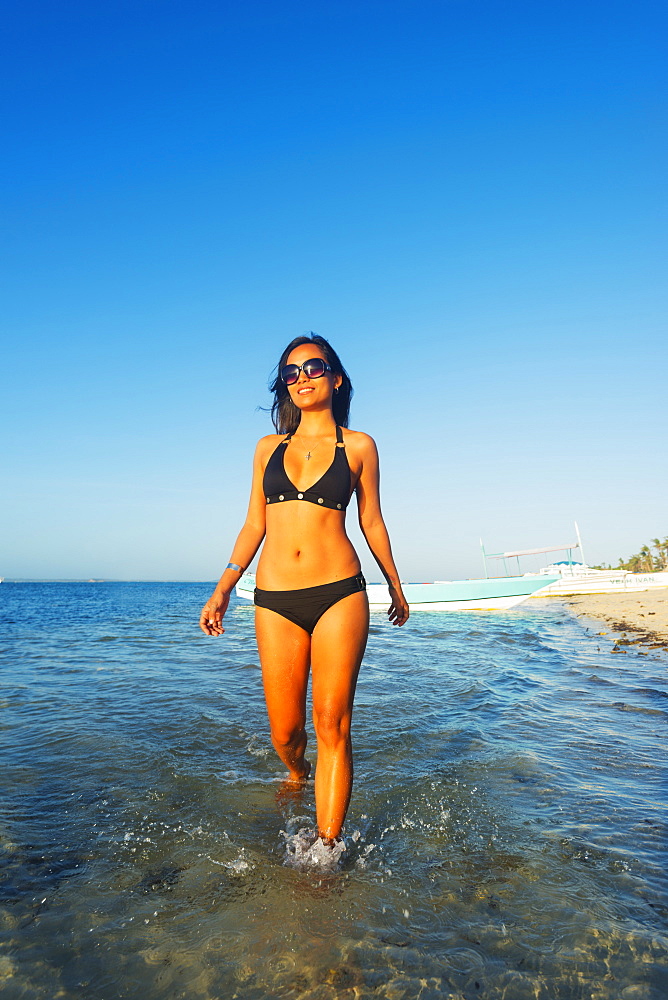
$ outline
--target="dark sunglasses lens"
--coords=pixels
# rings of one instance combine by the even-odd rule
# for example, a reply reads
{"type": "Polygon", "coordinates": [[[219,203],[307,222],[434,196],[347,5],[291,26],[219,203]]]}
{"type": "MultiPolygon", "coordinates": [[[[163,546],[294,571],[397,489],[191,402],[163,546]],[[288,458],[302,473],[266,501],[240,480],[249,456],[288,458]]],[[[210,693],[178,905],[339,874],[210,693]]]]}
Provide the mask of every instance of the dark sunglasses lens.
{"type": "Polygon", "coordinates": [[[281,371],[281,378],[286,385],[290,385],[297,382],[299,375],[299,367],[295,364],[284,366],[281,371]]]}
{"type": "Polygon", "coordinates": [[[303,368],[305,374],[310,378],[318,378],[324,376],[326,369],[326,363],[321,359],[312,359],[304,363],[303,368]]]}

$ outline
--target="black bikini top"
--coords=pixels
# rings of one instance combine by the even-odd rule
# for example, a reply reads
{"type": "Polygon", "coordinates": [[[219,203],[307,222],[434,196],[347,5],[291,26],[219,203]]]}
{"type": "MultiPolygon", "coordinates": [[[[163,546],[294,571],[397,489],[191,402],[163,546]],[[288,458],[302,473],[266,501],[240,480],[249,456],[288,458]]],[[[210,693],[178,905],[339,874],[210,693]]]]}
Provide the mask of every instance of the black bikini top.
{"type": "Polygon", "coordinates": [[[350,500],[350,468],[347,460],[341,427],[336,426],[337,443],[334,458],[330,466],[320,479],[305,491],[298,491],[288,477],[284,465],[285,450],[293,434],[288,435],[277,447],[270,457],[265,469],[263,480],[263,487],[267,504],[295,500],[303,500],[333,509],[345,510],[350,500]]]}

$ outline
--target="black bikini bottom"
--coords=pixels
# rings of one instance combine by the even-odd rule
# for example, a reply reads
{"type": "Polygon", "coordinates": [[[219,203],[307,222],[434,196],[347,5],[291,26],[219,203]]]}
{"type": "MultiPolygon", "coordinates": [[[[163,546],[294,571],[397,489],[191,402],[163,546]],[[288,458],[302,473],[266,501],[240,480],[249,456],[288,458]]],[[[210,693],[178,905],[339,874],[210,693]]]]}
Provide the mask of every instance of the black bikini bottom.
{"type": "Polygon", "coordinates": [[[283,591],[262,590],[255,587],[254,602],[256,606],[269,609],[283,616],[311,634],[312,634],[319,620],[326,611],[340,600],[354,593],[366,590],[366,583],[362,573],[346,579],[314,587],[283,591]]]}

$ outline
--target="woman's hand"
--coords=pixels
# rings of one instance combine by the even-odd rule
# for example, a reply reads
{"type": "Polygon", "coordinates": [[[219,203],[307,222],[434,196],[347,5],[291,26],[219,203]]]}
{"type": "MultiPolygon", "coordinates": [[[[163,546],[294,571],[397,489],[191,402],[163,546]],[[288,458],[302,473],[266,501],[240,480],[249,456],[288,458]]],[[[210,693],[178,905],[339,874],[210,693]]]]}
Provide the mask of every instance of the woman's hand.
{"type": "Polygon", "coordinates": [[[221,636],[225,631],[222,625],[222,620],[229,604],[230,597],[230,593],[221,593],[215,590],[211,597],[205,605],[201,614],[199,624],[201,629],[206,635],[215,636],[221,636]]]}
{"type": "Polygon", "coordinates": [[[392,602],[387,612],[390,622],[395,625],[401,626],[409,619],[409,607],[407,602],[400,587],[396,587],[389,585],[389,591],[392,602]]]}

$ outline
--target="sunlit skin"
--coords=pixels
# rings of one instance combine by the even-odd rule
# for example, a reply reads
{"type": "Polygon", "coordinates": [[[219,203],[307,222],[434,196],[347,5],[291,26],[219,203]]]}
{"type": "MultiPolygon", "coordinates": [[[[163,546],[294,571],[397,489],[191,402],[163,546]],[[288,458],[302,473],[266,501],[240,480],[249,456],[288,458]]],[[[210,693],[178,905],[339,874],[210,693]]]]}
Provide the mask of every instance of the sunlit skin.
{"type": "MultiPolygon", "coordinates": [[[[306,699],[309,669],[312,675],[313,722],[317,741],[317,764],[315,776],[316,814],[319,835],[327,842],[339,836],[349,804],[353,778],[351,723],[356,682],[368,635],[369,613],[366,592],[356,592],[337,602],[322,615],[311,635],[273,610],[255,607],[255,622],[272,742],[293,783],[307,779],[312,766],[306,757],[306,699]]],[[[230,561],[246,568],[264,541],[256,573],[256,585],[263,590],[294,590],[346,579],[361,572],[360,561],[345,531],[345,512],[305,503],[266,504],[262,482],[267,461],[285,435],[274,434],[261,438],[255,452],[252,487],[247,517],[235,544],[230,561]]],[[[302,413],[299,426],[284,454],[286,474],[298,490],[306,490],[322,476],[332,463],[336,441],[336,426],[332,411],[333,394],[343,379],[334,372],[311,380],[302,370],[296,383],[288,387],[291,399],[302,413]]],[[[364,433],[343,428],[343,436],[363,534],[390,588],[391,603],[387,614],[394,625],[402,626],[409,616],[380,507],[378,455],[373,439],[364,433]]],[[[199,625],[207,635],[220,636],[230,595],[241,574],[227,568],[202,612],[199,625]]],[[[318,345],[309,343],[297,346],[290,354],[286,363],[300,365],[310,358],[325,356],[318,345]]]]}

